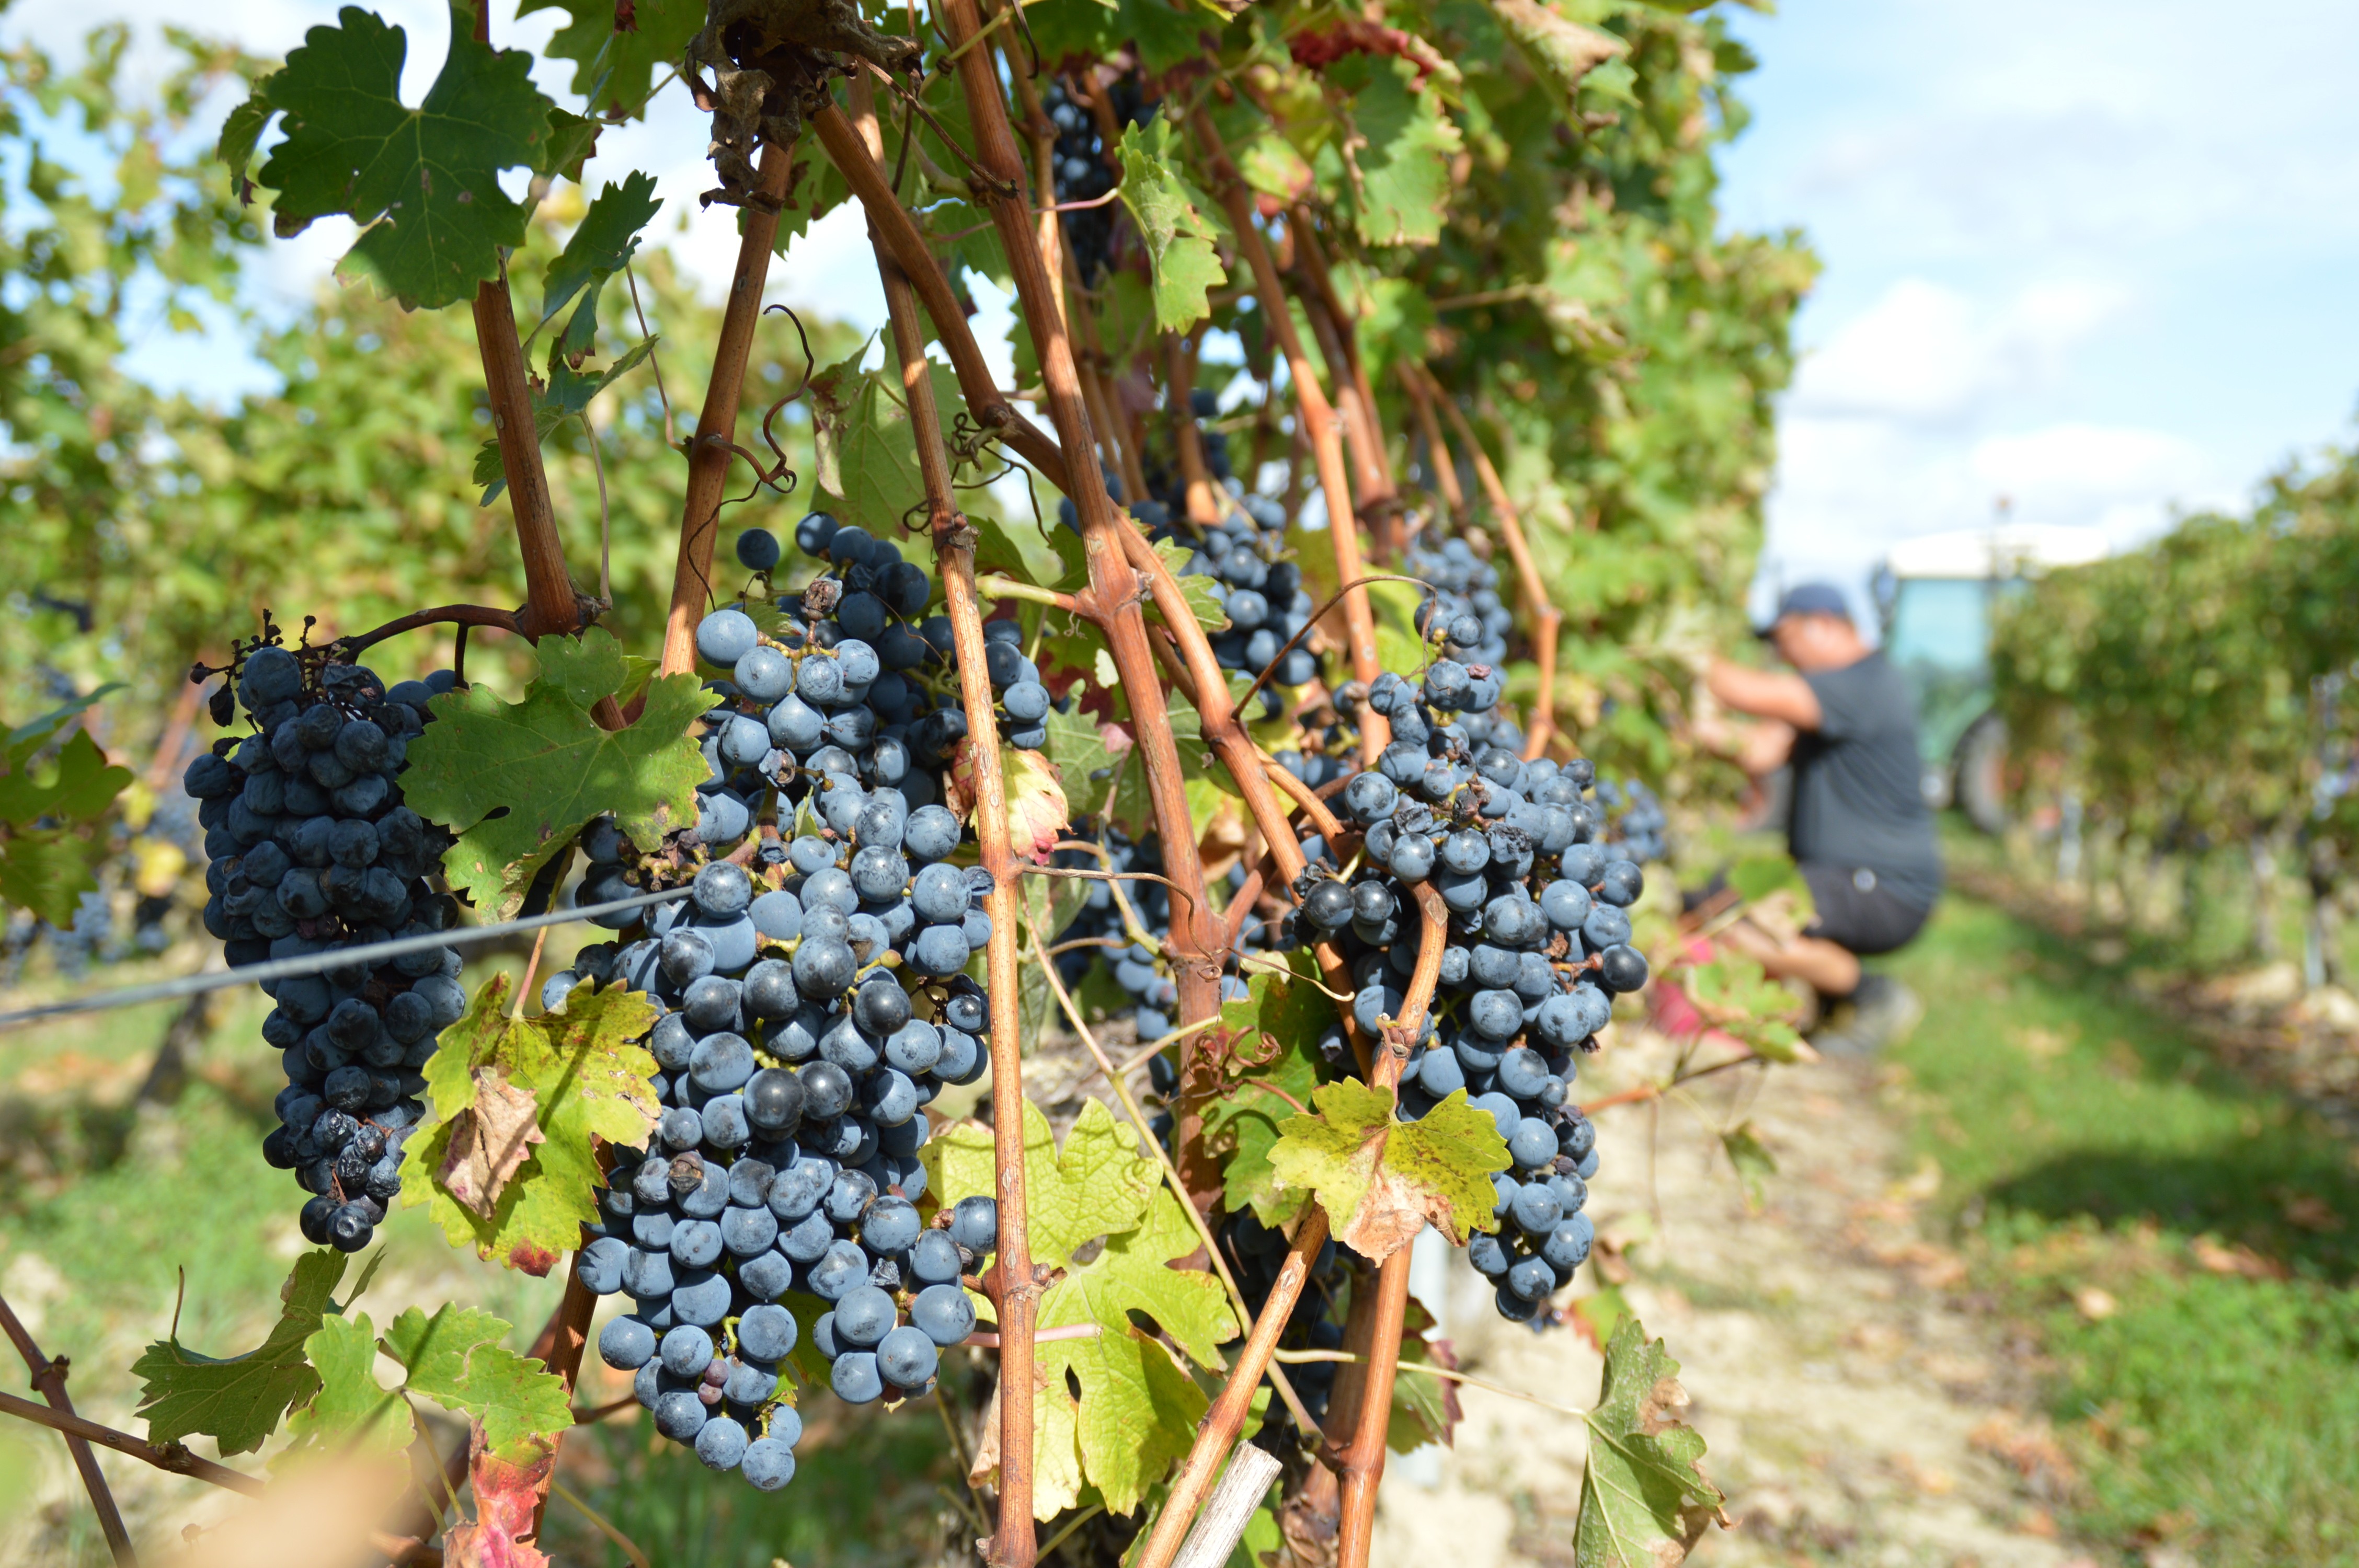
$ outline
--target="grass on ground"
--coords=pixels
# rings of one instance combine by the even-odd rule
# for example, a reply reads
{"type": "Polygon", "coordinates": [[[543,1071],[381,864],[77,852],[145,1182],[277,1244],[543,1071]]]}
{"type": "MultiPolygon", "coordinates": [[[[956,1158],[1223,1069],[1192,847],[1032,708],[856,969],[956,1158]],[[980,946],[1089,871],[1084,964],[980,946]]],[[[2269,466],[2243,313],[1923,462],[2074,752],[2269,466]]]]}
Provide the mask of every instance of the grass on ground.
{"type": "Polygon", "coordinates": [[[2196,1039],[2111,984],[2068,944],[1968,900],[1949,899],[1919,942],[1885,966],[1920,991],[1928,1017],[1913,1039],[1895,1054],[1918,1151],[1935,1159],[1981,1278],[2007,1311],[2037,1325],[2056,1368],[2051,1408],[2082,1471],[2074,1525],[2093,1541],[2127,1554],[2166,1546],[2206,1563],[2359,1563],[2359,1179],[2350,1147],[2290,1101],[2227,1076],[2196,1039]]]}

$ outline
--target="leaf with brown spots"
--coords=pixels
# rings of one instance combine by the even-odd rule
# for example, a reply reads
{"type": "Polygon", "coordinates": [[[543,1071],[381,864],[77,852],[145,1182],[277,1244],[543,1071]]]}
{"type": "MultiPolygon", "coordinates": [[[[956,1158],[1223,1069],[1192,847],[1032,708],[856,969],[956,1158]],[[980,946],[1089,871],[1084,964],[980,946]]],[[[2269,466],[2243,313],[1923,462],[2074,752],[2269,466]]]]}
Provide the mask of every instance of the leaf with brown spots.
{"type": "Polygon", "coordinates": [[[436,1176],[455,1200],[488,1219],[494,1214],[499,1195],[529,1155],[532,1145],[547,1141],[536,1121],[537,1099],[531,1089],[511,1085],[495,1066],[474,1070],[475,1099],[454,1118],[448,1152],[436,1176]]]}
{"type": "Polygon", "coordinates": [[[1727,1527],[1723,1494],[1700,1470],[1705,1441],[1680,1418],[1690,1400],[1677,1379],[1679,1368],[1659,1340],[1648,1341],[1636,1317],[1624,1317],[1607,1346],[1600,1402],[1586,1418],[1591,1441],[1572,1549],[1577,1568],[1673,1568],[1685,1562],[1705,1529],[1715,1522],[1727,1527]]]}
{"type": "Polygon", "coordinates": [[[1310,1191],[1332,1217],[1336,1239],[1375,1262],[1408,1245],[1429,1221],[1462,1246],[1471,1227],[1495,1228],[1495,1194],[1489,1176],[1510,1162],[1494,1118],[1471,1107],[1462,1088],[1414,1122],[1395,1119],[1393,1090],[1347,1080],[1321,1086],[1313,1097],[1317,1114],[1287,1118],[1267,1159],[1278,1183],[1310,1191]]]}

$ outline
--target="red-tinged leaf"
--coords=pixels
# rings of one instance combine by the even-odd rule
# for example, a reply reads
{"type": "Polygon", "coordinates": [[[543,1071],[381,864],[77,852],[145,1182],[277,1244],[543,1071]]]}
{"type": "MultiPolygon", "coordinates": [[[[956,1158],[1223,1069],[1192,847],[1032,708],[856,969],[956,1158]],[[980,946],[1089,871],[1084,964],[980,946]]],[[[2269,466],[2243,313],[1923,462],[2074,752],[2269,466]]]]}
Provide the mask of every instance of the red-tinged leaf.
{"type": "Polygon", "coordinates": [[[476,1510],[475,1521],[452,1529],[444,1539],[445,1568],[547,1568],[550,1559],[525,1537],[535,1534],[535,1513],[551,1481],[557,1451],[553,1444],[538,1444],[533,1459],[522,1464],[510,1464],[488,1450],[483,1422],[471,1422],[470,1474],[476,1510]]]}
{"type": "MultiPolygon", "coordinates": [[[[1071,817],[1068,799],[1054,765],[1041,753],[1001,745],[1001,769],[1011,848],[1018,858],[1046,863],[1071,817]]],[[[971,818],[976,807],[975,749],[971,738],[960,741],[943,780],[947,806],[962,818],[971,818]]]]}

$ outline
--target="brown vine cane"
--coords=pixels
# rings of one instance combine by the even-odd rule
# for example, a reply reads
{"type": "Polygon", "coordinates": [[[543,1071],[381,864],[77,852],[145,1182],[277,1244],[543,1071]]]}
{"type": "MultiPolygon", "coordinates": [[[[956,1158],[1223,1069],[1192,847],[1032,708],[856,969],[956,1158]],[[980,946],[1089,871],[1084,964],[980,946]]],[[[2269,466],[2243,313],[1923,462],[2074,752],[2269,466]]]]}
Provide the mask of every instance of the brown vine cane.
{"type": "Polygon", "coordinates": [[[758,167],[762,200],[741,208],[741,241],[699,422],[688,453],[689,469],[659,674],[692,673],[696,664],[695,629],[712,600],[712,575],[720,510],[734,454],[733,447],[744,383],[779,222],[779,208],[790,186],[791,149],[765,144],[758,167]]]}
{"type": "MultiPolygon", "coordinates": [[[[1306,1212],[1271,1292],[1223,1391],[1200,1424],[1196,1440],[1174,1477],[1168,1499],[1134,1568],[1169,1568],[1238,1434],[1246,1411],[1308,1278],[1310,1265],[1329,1237],[1330,1224],[1327,1214],[1314,1203],[1306,1212]]],[[[1387,1087],[1397,1084],[1410,1043],[1417,1037],[1438,979],[1447,938],[1446,915],[1436,894],[1420,899],[1421,926],[1419,961],[1402,1011],[1374,1065],[1372,1080],[1387,1087]]],[[[1398,1325],[1388,1345],[1375,1348],[1374,1359],[1382,1363],[1386,1411],[1390,1407],[1390,1368],[1398,1362],[1398,1325]]],[[[1375,1463],[1361,1465],[1371,1498],[1382,1469],[1381,1428],[1375,1463]]],[[[1396,1313],[1405,1313],[1408,1249],[1397,1254],[1401,1299],[1396,1313]]],[[[1330,1426],[1335,1423],[1334,1399],[1330,1397],[1330,1426]]],[[[1368,1296],[1380,1300],[1386,1292],[1381,1288],[1368,1296]]]]}
{"type": "MultiPolygon", "coordinates": [[[[1207,898],[1179,755],[1140,608],[1137,579],[1125,559],[1125,528],[1103,483],[1079,478],[1065,488],[1076,505],[1093,596],[1104,619],[1102,627],[1127,701],[1161,840],[1164,870],[1185,895],[1172,910],[1170,939],[1182,1025],[1217,1015],[1223,964],[1215,916],[1207,898]]],[[[959,58],[958,70],[976,138],[975,157],[999,185],[977,195],[991,210],[1038,354],[1051,418],[1064,453],[1089,453],[1095,445],[1069,338],[1059,320],[1052,282],[1031,233],[1023,161],[1013,137],[992,54],[971,49],[959,58]]],[[[1182,1166],[1192,1194],[1215,1190],[1219,1177],[1202,1148],[1201,1122],[1180,1129],[1182,1166]]],[[[937,14],[954,49],[963,47],[981,28],[973,0],[942,0],[937,14]]]]}
{"type": "MultiPolygon", "coordinates": [[[[973,535],[958,512],[913,289],[872,225],[871,234],[882,281],[953,634],[974,780],[974,816],[983,865],[993,880],[985,908],[993,928],[986,957],[990,995],[995,1194],[998,1208],[1001,1469],[998,1524],[990,1560],[1005,1568],[1030,1563],[1035,1551],[1032,1509],[1034,1444],[1034,1342],[1038,1291],[1028,1247],[1017,963],[1017,869],[1010,840],[998,734],[974,580],[973,535]]],[[[873,159],[882,156],[882,137],[867,81],[855,78],[849,89],[850,117],[873,159]]]]}
{"type": "Polygon", "coordinates": [[[917,294],[951,362],[969,412],[980,426],[997,437],[1060,490],[1070,490],[1063,447],[1018,411],[997,387],[947,275],[928,246],[926,235],[893,190],[887,176],[840,109],[830,103],[810,116],[811,128],[917,294]]]}
{"type": "MultiPolygon", "coordinates": [[[[1365,575],[1359,545],[1354,507],[1335,416],[1297,331],[1275,264],[1256,225],[1253,195],[1229,157],[1208,113],[1199,112],[1190,117],[1191,127],[1203,148],[1218,191],[1235,235],[1237,248],[1253,273],[1256,297],[1271,333],[1287,360],[1301,427],[1308,433],[1327,511],[1340,582],[1349,583],[1365,575]]],[[[1370,687],[1381,673],[1371,600],[1364,589],[1347,594],[1343,603],[1347,653],[1355,680],[1370,687]]],[[[1371,766],[1391,737],[1388,722],[1364,704],[1360,713],[1363,766],[1371,766]]]]}

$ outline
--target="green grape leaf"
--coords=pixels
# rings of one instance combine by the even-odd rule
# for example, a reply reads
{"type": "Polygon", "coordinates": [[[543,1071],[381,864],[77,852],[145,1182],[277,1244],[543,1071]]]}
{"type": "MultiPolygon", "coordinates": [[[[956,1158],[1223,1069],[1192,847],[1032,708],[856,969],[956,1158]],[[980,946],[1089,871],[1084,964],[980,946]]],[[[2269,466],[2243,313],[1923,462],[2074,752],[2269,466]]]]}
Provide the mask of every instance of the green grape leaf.
{"type": "Polygon", "coordinates": [[[1739,954],[1727,954],[1685,971],[1679,979],[1694,1009],[1708,1025],[1749,1045],[1756,1054],[1773,1062],[1789,1063],[1803,1059],[1801,1037],[1794,1025],[1802,1006],[1801,999],[1767,975],[1758,963],[1739,954]]]}
{"type": "Polygon", "coordinates": [[[635,171],[619,183],[609,182],[591,203],[560,254],[549,265],[538,331],[579,297],[579,300],[552,350],[575,362],[593,346],[598,299],[604,285],[629,262],[638,247],[641,232],[660,210],[654,176],[635,171]]]}
{"type": "Polygon", "coordinates": [[[1680,1418],[1689,1398],[1676,1379],[1680,1368],[1659,1340],[1649,1341],[1636,1317],[1623,1318],[1606,1348],[1600,1402],[1585,1418],[1591,1436],[1573,1545],[1576,1561],[1603,1568],[1651,1568],[1681,1562],[1713,1521],[1727,1526],[1723,1495],[1699,1468],[1706,1447],[1701,1435],[1680,1418]]]}
{"type": "Polygon", "coordinates": [[[1462,147],[1461,135],[1443,109],[1439,92],[1412,87],[1413,66],[1406,59],[1387,59],[1376,62],[1367,83],[1352,99],[1351,115],[1358,138],[1349,152],[1355,175],[1355,224],[1362,240],[1372,245],[1430,244],[1438,239],[1451,189],[1450,163],[1462,147]]]}
{"type": "MultiPolygon", "coordinates": [[[[597,395],[647,359],[659,339],[652,335],[628,350],[602,371],[582,373],[552,348],[548,382],[528,384],[538,440],[543,443],[567,419],[581,416],[597,395]]],[[[498,436],[493,436],[478,448],[472,476],[473,482],[485,486],[479,504],[488,508],[505,490],[506,481],[498,436]]],[[[626,672],[625,689],[630,690],[637,676],[626,672]]]]}
{"type": "Polygon", "coordinates": [[[1173,155],[1171,122],[1158,115],[1149,126],[1126,129],[1117,147],[1122,168],[1121,200],[1133,216],[1147,250],[1154,283],[1153,295],[1157,325],[1162,332],[1184,331],[1209,315],[1208,292],[1228,281],[1214,245],[1225,227],[1212,218],[1213,205],[1192,189],[1173,155]]]}
{"type": "MultiPolygon", "coordinates": [[[[404,30],[354,6],[345,6],[336,27],[314,27],[279,70],[255,83],[252,103],[283,113],[285,135],[255,178],[276,192],[276,224],[284,236],[324,215],[349,214],[363,230],[342,265],[368,276],[407,308],[440,307],[472,296],[478,282],[498,277],[501,251],[524,242],[527,213],[497,183],[501,170],[540,166],[551,131],[551,103],[529,82],[530,54],[493,50],[456,24],[444,64],[419,109],[405,107],[397,92],[408,42],[404,30]]],[[[249,158],[255,135],[251,105],[223,134],[224,156],[249,158]]]]}
{"type": "Polygon", "coordinates": [[[1567,19],[1543,0],[1492,0],[1492,5],[1507,33],[1536,67],[1555,79],[1568,92],[1577,89],[1590,70],[1628,52],[1629,43],[1615,35],[1567,19]]]}
{"type": "Polygon", "coordinates": [[[1379,659],[1384,668],[1395,670],[1416,670],[1422,667],[1427,658],[1426,644],[1415,627],[1415,612],[1424,595],[1415,585],[1397,581],[1383,581],[1366,585],[1376,637],[1379,659]]]}
{"type": "Polygon", "coordinates": [[[549,56],[575,62],[571,91],[589,102],[592,113],[615,118],[641,116],[659,72],[675,70],[684,58],[688,44],[703,25],[706,11],[701,0],[634,0],[626,8],[610,0],[525,0],[516,9],[519,17],[542,10],[558,9],[572,18],[555,32],[546,50],[549,56]]]}
{"type": "Polygon", "coordinates": [[[22,908],[60,929],[70,927],[76,918],[82,896],[98,889],[97,869],[108,856],[107,847],[93,837],[71,829],[22,829],[0,837],[0,905],[22,908]]]}
{"type": "Polygon", "coordinates": [[[973,516],[969,519],[976,530],[975,568],[979,574],[997,573],[1027,585],[1062,589],[1085,584],[1086,570],[1078,536],[1061,528],[1051,534],[1027,515],[1007,522],[993,516],[973,516]]]}
{"type": "MultiPolygon", "coordinates": [[[[1419,1372],[1405,1372],[1396,1375],[1386,1437],[1386,1446],[1396,1453],[1407,1454],[1430,1442],[1450,1445],[1462,1413],[1453,1393],[1454,1385],[1443,1379],[1419,1372]]],[[[1399,1360],[1403,1367],[1452,1365],[1449,1357],[1439,1355],[1419,1332],[1403,1335],[1399,1360]]]]}
{"type": "MultiPolygon", "coordinates": [[[[1310,1105],[1321,1078],[1315,1045],[1321,1033],[1336,1021],[1332,1003],[1302,974],[1281,975],[1263,970],[1249,978],[1247,997],[1223,1005],[1223,1028],[1231,1036],[1225,1058],[1240,1074],[1202,1108],[1207,1149],[1223,1157],[1225,1205],[1233,1212],[1249,1207],[1265,1225],[1275,1227],[1290,1223],[1306,1203],[1308,1195],[1279,1181],[1269,1159],[1284,1122],[1310,1105]]],[[[1288,956],[1307,965],[1308,955],[1288,956]]]]}
{"type": "MultiPolygon", "coordinates": [[[[1108,738],[1110,729],[1075,702],[1070,713],[1051,708],[1044,721],[1049,733],[1042,750],[1057,772],[1069,804],[1077,817],[1095,815],[1110,786],[1119,758],[1108,738]]],[[[1087,897],[1087,884],[1077,881],[1069,884],[1080,890],[1076,897],[1087,897]]],[[[1127,747],[1128,736],[1114,732],[1127,747]]]]}
{"type": "MultiPolygon", "coordinates": [[[[657,1065],[641,1044],[657,1015],[642,993],[613,989],[572,994],[564,1011],[520,1020],[507,1017],[510,977],[497,974],[483,985],[465,1016],[444,1031],[422,1072],[428,1082],[428,1111],[405,1147],[400,1200],[403,1207],[426,1206],[454,1245],[473,1244],[481,1256],[538,1276],[546,1274],[559,1255],[581,1245],[581,1225],[595,1220],[602,1177],[592,1139],[629,1145],[642,1141],[659,1112],[649,1081],[657,1065]],[[502,1181],[453,1192],[452,1178],[471,1171],[467,1155],[483,1136],[485,1089],[494,1084],[529,1097],[531,1125],[539,1134],[502,1181]]],[[[495,1138],[512,1154],[526,1143],[508,1122],[495,1138]]]]}
{"type": "Polygon", "coordinates": [[[303,1344],[304,1352],[320,1382],[312,1400],[293,1413],[288,1426],[299,1444],[352,1452],[397,1454],[413,1440],[412,1423],[400,1388],[387,1389],[377,1381],[375,1368],[379,1349],[372,1320],[364,1313],[349,1317],[329,1317],[303,1344]]]}
{"type": "MultiPolygon", "coordinates": [[[[819,444],[819,482],[827,508],[842,524],[862,526],[879,538],[896,536],[903,522],[926,500],[914,435],[897,367],[848,373],[844,366],[857,363],[856,356],[821,373],[830,380],[825,398],[813,398],[813,427],[819,444]]],[[[954,373],[947,366],[929,360],[938,416],[946,432],[963,407],[954,373]]]]}
{"type": "Polygon", "coordinates": [[[89,823],[103,816],[133,776],[129,768],[111,764],[87,730],[78,730],[64,743],[44,783],[21,767],[0,774],[0,820],[12,827],[27,827],[44,816],[60,823],[89,823]]]}
{"type": "Polygon", "coordinates": [[[512,917],[535,876],[592,819],[610,811],[635,845],[652,850],[668,832],[696,821],[695,786],[707,773],[690,722],[718,700],[689,673],[649,680],[640,720],[619,732],[603,730],[590,713],[596,700],[622,691],[629,674],[621,645],[610,633],[592,626],[578,639],[550,636],[536,645],[541,669],[518,704],[505,703],[482,683],[434,698],[435,722],[411,742],[402,783],[409,806],[460,835],[442,860],[446,878],[487,916],[512,917]]]}
{"type": "Polygon", "coordinates": [[[321,1383],[307,1357],[306,1343],[334,1307],[332,1297],[349,1262],[343,1254],[323,1249],[300,1254],[281,1290],[282,1314],[259,1348],[237,1357],[218,1360],[186,1349],[175,1336],[149,1345],[131,1368],[143,1381],[138,1413],[147,1421],[149,1442],[170,1443],[199,1434],[215,1437],[224,1456],[259,1449],[290,1406],[308,1400],[321,1383]]]}
{"type": "Polygon", "coordinates": [[[479,1422],[490,1451],[512,1464],[527,1460],[542,1440],[572,1425],[569,1392],[563,1379],[546,1369],[542,1362],[510,1351],[500,1343],[512,1325],[481,1310],[451,1303],[441,1306],[430,1318],[416,1306],[402,1313],[386,1331],[384,1348],[408,1369],[407,1389],[479,1422]]]}
{"type": "Polygon", "coordinates": [[[1414,1123],[1394,1120],[1394,1091],[1351,1080],[1321,1086],[1314,1097],[1315,1114],[1288,1118],[1268,1158],[1278,1181],[1309,1191],[1329,1213],[1336,1238],[1375,1262],[1408,1244],[1429,1221],[1462,1246],[1471,1228],[1492,1229],[1495,1195],[1488,1176],[1510,1164],[1506,1145],[1490,1113],[1472,1108],[1461,1088],[1414,1123]]]}
{"type": "MultiPolygon", "coordinates": [[[[1027,1201],[1035,1262],[1064,1272],[1041,1298],[1040,1327],[1096,1324],[1102,1332],[1093,1338],[1044,1342],[1037,1349],[1042,1394],[1036,1442],[1036,1513],[1044,1519],[1071,1506],[1083,1485],[1097,1487],[1113,1511],[1132,1513],[1173,1461],[1184,1454],[1209,1400],[1164,1344],[1137,1329],[1130,1314],[1140,1314],[1208,1371],[1223,1367],[1217,1345],[1241,1332],[1224,1291],[1212,1274],[1169,1266],[1197,1249],[1199,1238],[1131,1128],[1117,1124],[1103,1101],[1089,1100],[1060,1151],[1044,1113],[1027,1102],[1025,1112],[1027,1201]],[[1103,1249],[1086,1263],[1073,1261],[1083,1244],[1103,1239],[1103,1249]],[[1067,1374],[1082,1390],[1077,1403],[1068,1392],[1067,1374]]],[[[970,1121],[945,1130],[920,1154],[942,1204],[995,1191],[992,1130],[970,1121]]]]}
{"type": "MultiPolygon", "coordinates": [[[[1190,549],[1177,540],[1164,539],[1154,542],[1153,550],[1173,575],[1199,625],[1207,633],[1224,630],[1231,622],[1220,598],[1217,580],[1207,574],[1181,575],[1180,568],[1190,549]]],[[[1163,622],[1160,606],[1150,600],[1147,613],[1158,622],[1163,622]]]]}
{"type": "Polygon", "coordinates": [[[595,155],[597,143],[603,127],[603,122],[575,114],[563,109],[553,109],[549,115],[549,133],[536,170],[544,175],[560,175],[578,184],[582,181],[585,163],[595,155]]]}
{"type": "Polygon", "coordinates": [[[1758,1136],[1753,1123],[1749,1119],[1720,1133],[1724,1152],[1745,1188],[1748,1209],[1757,1211],[1764,1201],[1767,1178],[1776,1174],[1777,1168],[1773,1155],[1758,1136]]]}

